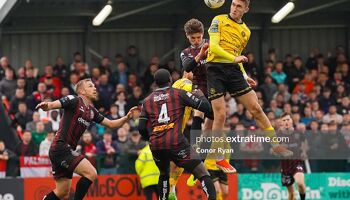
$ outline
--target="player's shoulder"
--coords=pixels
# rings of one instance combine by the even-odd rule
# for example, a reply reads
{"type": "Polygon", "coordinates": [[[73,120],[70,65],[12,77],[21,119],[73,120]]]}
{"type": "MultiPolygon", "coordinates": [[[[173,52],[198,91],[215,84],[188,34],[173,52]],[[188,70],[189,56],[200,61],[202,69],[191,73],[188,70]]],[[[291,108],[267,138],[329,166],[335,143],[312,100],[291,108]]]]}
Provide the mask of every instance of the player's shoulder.
{"type": "Polygon", "coordinates": [[[78,96],[74,95],[68,95],[63,97],[59,100],[64,103],[64,102],[69,101],[69,102],[78,100],[78,96]]]}
{"type": "Polygon", "coordinates": [[[78,98],[78,96],[76,95],[68,95],[64,97],[69,98],[67,99],[72,100],[78,98]]]}
{"type": "Polygon", "coordinates": [[[219,20],[223,20],[228,18],[228,14],[219,14],[221,15],[216,15],[214,18],[214,19],[219,20]]]}
{"type": "Polygon", "coordinates": [[[243,22],[242,27],[246,32],[250,34],[251,32],[248,26],[245,22],[243,22]]]}
{"type": "Polygon", "coordinates": [[[175,89],[183,90],[187,92],[191,92],[192,90],[192,81],[186,78],[182,78],[178,80],[171,86],[175,89]]]}
{"type": "Polygon", "coordinates": [[[149,101],[149,100],[153,94],[153,92],[151,93],[142,100],[142,103],[146,103],[145,102],[149,101]]]}

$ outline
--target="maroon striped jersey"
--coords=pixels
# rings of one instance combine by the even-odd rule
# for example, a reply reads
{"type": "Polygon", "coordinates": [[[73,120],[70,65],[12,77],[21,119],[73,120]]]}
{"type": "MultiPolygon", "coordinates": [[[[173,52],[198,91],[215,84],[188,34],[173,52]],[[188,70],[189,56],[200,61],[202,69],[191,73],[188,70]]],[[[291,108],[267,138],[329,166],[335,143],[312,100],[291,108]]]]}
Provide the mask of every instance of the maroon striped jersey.
{"type": "Polygon", "coordinates": [[[60,99],[59,100],[64,111],[62,118],[60,122],[59,128],[56,134],[53,142],[51,148],[54,150],[57,146],[66,145],[68,144],[73,150],[75,149],[79,140],[81,136],[90,125],[90,124],[93,121],[97,123],[103,122],[104,116],[97,111],[92,105],[85,105],[84,100],[80,96],[69,95],[60,99]]]}
{"type": "Polygon", "coordinates": [[[190,62],[191,59],[193,61],[198,54],[199,54],[200,50],[204,43],[208,43],[208,40],[204,39],[203,40],[203,44],[197,47],[192,46],[192,45],[182,51],[180,55],[181,59],[182,66],[185,67],[185,65],[190,64],[195,64],[193,71],[192,69],[193,75],[193,79],[192,81],[194,85],[206,86],[207,84],[207,72],[205,64],[206,62],[206,58],[205,58],[202,60],[200,60],[200,63],[190,62]]]}
{"type": "MultiPolygon", "coordinates": [[[[285,147],[293,152],[293,157],[297,157],[300,158],[301,154],[301,145],[304,140],[305,142],[305,137],[303,137],[303,134],[296,132],[292,132],[285,134],[281,133],[277,136],[283,137],[287,137],[289,138],[289,142],[283,143],[283,147],[284,145],[285,147]]],[[[288,174],[293,175],[297,172],[304,172],[303,161],[299,159],[288,159],[286,160],[282,160],[281,163],[281,170],[282,174],[288,174]]]]}
{"type": "Polygon", "coordinates": [[[191,93],[181,90],[173,88],[167,87],[163,87],[165,88],[160,88],[151,93],[149,96],[144,99],[142,106],[140,118],[148,121],[149,128],[151,126],[150,135],[150,146],[152,150],[171,149],[179,147],[185,138],[182,132],[182,124],[184,119],[184,115],[185,107],[189,106],[196,109],[200,107],[202,100],[198,98],[191,93]]]}

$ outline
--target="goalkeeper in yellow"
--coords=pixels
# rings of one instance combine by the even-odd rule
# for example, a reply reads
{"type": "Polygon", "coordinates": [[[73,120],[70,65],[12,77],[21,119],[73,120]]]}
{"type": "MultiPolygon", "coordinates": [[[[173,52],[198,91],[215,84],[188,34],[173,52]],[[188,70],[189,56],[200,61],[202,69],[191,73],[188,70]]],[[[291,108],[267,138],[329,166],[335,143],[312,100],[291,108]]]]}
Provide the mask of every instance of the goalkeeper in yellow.
{"type": "MultiPolygon", "coordinates": [[[[248,27],[242,20],[243,15],[248,12],[250,0],[232,0],[229,14],[217,15],[212,21],[208,32],[210,37],[209,48],[206,65],[207,69],[208,97],[211,103],[214,114],[214,118],[212,130],[219,132],[223,130],[226,117],[226,104],[224,96],[227,93],[236,98],[254,117],[260,129],[264,130],[265,134],[271,138],[273,153],[284,156],[291,156],[292,152],[283,147],[277,142],[273,142],[276,136],[274,129],[266,115],[258,103],[258,99],[254,90],[251,88],[257,85],[254,80],[247,76],[242,64],[248,61],[247,57],[241,55],[249,40],[251,33],[248,27]]],[[[230,167],[222,170],[235,171],[234,167],[230,167]]]]}

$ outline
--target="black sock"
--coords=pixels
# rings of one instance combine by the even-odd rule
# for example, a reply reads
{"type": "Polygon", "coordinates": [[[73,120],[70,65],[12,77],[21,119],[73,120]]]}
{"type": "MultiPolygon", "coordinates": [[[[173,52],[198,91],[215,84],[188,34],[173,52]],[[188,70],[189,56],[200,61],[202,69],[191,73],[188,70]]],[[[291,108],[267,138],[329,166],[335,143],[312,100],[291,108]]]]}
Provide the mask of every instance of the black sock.
{"type": "Polygon", "coordinates": [[[212,180],[209,175],[206,175],[202,177],[201,176],[200,180],[203,190],[206,194],[208,198],[208,200],[216,200],[216,191],[212,180]]]}
{"type": "Polygon", "coordinates": [[[49,193],[45,196],[44,196],[43,200],[60,200],[55,194],[52,190],[50,193],[49,193]]]}
{"type": "MultiPolygon", "coordinates": [[[[201,137],[202,132],[201,131],[201,126],[204,121],[201,117],[195,116],[193,118],[191,129],[190,137],[195,138],[201,137]]],[[[201,143],[199,147],[204,149],[206,147],[202,147],[203,143],[201,143]]],[[[203,157],[207,157],[204,155],[203,153],[203,157]]],[[[205,159],[202,159],[203,163],[205,159]]],[[[190,141],[189,139],[188,141],[190,141]]]]}
{"type": "Polygon", "coordinates": [[[191,130],[201,130],[202,127],[201,126],[204,120],[200,117],[196,116],[194,118],[193,116],[192,127],[191,125],[191,130]]]}
{"type": "Polygon", "coordinates": [[[305,193],[303,194],[300,193],[300,198],[301,200],[305,200],[305,193]]]}
{"type": "Polygon", "coordinates": [[[89,188],[92,183],[93,182],[89,179],[85,177],[81,177],[76,186],[75,197],[74,195],[74,200],[82,200],[86,194],[89,188]]]}
{"type": "Polygon", "coordinates": [[[161,175],[159,176],[158,187],[159,199],[164,200],[162,199],[167,200],[169,196],[170,185],[169,182],[169,176],[165,175],[161,175]]]}

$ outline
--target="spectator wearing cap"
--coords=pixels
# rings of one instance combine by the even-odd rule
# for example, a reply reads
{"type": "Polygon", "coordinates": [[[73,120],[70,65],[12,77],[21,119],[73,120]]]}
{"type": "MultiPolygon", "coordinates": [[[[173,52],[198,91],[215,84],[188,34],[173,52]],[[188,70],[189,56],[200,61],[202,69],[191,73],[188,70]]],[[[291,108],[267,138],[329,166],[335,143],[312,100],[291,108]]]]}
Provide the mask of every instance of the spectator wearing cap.
{"type": "Polygon", "coordinates": [[[118,146],[116,142],[112,140],[112,134],[110,130],[106,130],[104,134],[103,135],[103,139],[97,142],[96,146],[97,152],[98,157],[99,155],[98,164],[99,168],[100,166],[100,174],[104,174],[109,175],[116,174],[116,164],[117,166],[116,160],[118,151],[118,146]]]}

